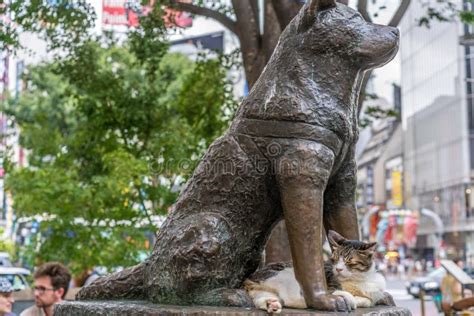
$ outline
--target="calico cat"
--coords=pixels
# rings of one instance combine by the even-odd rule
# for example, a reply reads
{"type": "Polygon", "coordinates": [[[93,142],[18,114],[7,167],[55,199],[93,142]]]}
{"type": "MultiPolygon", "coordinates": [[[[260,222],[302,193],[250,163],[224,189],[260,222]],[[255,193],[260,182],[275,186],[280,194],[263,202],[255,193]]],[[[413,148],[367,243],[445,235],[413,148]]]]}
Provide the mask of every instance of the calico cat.
{"type": "MultiPolygon", "coordinates": [[[[384,277],[375,270],[375,264],[373,258],[376,248],[376,243],[367,243],[355,240],[348,240],[331,229],[328,233],[328,239],[332,252],[331,258],[325,264],[326,282],[329,290],[332,294],[342,296],[348,305],[354,310],[358,307],[370,307],[376,305],[395,305],[391,296],[385,292],[386,286],[384,277]]],[[[265,310],[270,313],[280,313],[283,306],[302,309],[307,308],[291,264],[276,263],[268,265],[253,274],[244,282],[244,286],[257,308],[265,310]]]]}

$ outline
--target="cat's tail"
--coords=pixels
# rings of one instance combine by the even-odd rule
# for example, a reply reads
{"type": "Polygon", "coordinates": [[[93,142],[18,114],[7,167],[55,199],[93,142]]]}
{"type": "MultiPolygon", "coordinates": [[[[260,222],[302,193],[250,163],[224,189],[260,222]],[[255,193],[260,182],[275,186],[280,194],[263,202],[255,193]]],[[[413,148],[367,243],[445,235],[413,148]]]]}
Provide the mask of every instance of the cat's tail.
{"type": "Polygon", "coordinates": [[[250,292],[259,288],[259,284],[256,282],[249,280],[251,279],[246,279],[243,284],[244,288],[247,292],[250,292]]]}
{"type": "Polygon", "coordinates": [[[145,288],[144,276],[145,264],[141,262],[141,264],[125,269],[119,272],[108,275],[97,279],[89,285],[82,288],[76,295],[76,300],[86,300],[119,299],[145,299],[145,288]]]}

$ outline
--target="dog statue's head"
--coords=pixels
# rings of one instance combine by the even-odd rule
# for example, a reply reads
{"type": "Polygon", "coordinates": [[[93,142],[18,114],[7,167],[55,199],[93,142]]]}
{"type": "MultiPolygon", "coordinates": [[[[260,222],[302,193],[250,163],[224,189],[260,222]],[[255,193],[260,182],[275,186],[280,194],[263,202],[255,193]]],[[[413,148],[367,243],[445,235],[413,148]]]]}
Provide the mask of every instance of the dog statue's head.
{"type": "Polygon", "coordinates": [[[293,48],[293,52],[300,54],[319,55],[319,56],[330,55],[340,59],[349,61],[351,65],[363,70],[382,66],[391,60],[398,53],[399,33],[397,28],[370,23],[364,20],[360,13],[342,4],[338,4],[333,0],[308,0],[299,13],[291,23],[283,36],[289,41],[293,48]]]}

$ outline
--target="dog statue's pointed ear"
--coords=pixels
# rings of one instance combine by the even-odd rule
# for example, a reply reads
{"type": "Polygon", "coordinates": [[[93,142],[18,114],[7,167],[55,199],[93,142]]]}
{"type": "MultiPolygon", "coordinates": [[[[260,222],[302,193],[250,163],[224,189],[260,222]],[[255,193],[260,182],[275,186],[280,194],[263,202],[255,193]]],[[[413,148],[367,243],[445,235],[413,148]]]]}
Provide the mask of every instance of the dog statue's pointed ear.
{"type": "Polygon", "coordinates": [[[307,30],[313,24],[316,17],[318,11],[328,9],[336,6],[336,0],[307,0],[305,4],[302,9],[303,10],[303,14],[299,24],[298,30],[299,32],[307,30]]]}
{"type": "Polygon", "coordinates": [[[329,230],[327,235],[329,244],[330,244],[332,250],[333,249],[339,247],[342,243],[342,242],[346,240],[346,238],[345,238],[336,232],[332,230],[329,230]]]}
{"type": "Polygon", "coordinates": [[[331,8],[336,6],[336,0],[307,0],[306,4],[309,11],[307,13],[315,15],[318,11],[320,11],[331,8]]]}

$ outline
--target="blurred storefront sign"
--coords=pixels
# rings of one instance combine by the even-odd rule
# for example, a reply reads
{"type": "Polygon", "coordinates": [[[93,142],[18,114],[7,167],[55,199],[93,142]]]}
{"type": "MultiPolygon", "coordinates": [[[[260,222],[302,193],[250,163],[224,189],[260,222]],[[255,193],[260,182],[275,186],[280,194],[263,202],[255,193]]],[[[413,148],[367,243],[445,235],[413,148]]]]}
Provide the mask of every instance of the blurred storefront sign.
{"type": "MultiPolygon", "coordinates": [[[[139,24],[139,17],[146,15],[151,11],[155,1],[154,0],[150,0],[149,5],[141,5],[141,0],[103,0],[103,4],[102,21],[103,25],[123,25],[129,27],[137,27],[139,24]]],[[[170,27],[174,26],[183,28],[192,26],[192,17],[189,13],[178,11],[171,9],[166,9],[165,23],[170,27]]],[[[190,3],[192,1],[184,0],[180,2],[190,3]]]]}
{"type": "Polygon", "coordinates": [[[402,173],[399,171],[392,171],[391,176],[392,185],[391,192],[391,202],[394,207],[402,207],[403,203],[403,194],[402,177],[402,173]]]}
{"type": "Polygon", "coordinates": [[[204,35],[186,38],[181,40],[177,40],[172,42],[172,46],[185,45],[192,45],[198,49],[207,49],[222,52],[224,51],[224,31],[216,32],[204,35]]]}
{"type": "Polygon", "coordinates": [[[419,213],[415,212],[414,212],[410,214],[409,214],[404,218],[403,225],[403,240],[407,247],[412,248],[414,248],[416,244],[417,240],[417,232],[419,224],[419,213]]]}
{"type": "Polygon", "coordinates": [[[103,3],[102,21],[104,25],[125,25],[131,27],[137,27],[139,24],[139,16],[148,14],[151,10],[151,6],[141,6],[140,1],[120,0],[104,0],[103,3]]]}
{"type": "Polygon", "coordinates": [[[392,209],[384,209],[374,206],[370,210],[362,219],[361,224],[364,237],[379,243],[379,249],[390,251],[398,251],[402,257],[408,254],[423,257],[425,253],[429,253],[432,258],[443,258],[447,255],[441,246],[443,243],[443,223],[439,215],[429,209],[423,208],[415,210],[411,209],[402,209],[398,208],[392,209]],[[428,232],[423,230],[428,222],[431,228],[428,232]]]}

